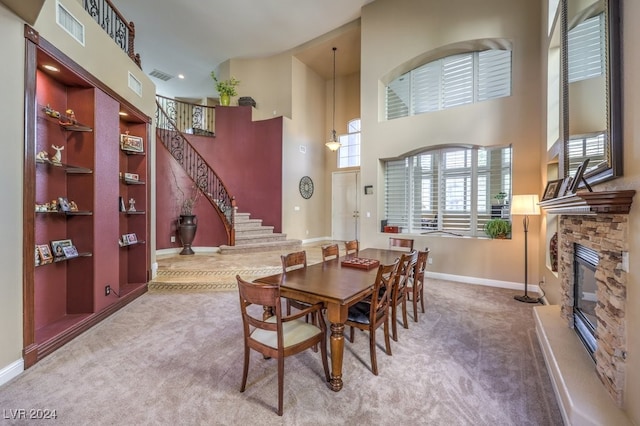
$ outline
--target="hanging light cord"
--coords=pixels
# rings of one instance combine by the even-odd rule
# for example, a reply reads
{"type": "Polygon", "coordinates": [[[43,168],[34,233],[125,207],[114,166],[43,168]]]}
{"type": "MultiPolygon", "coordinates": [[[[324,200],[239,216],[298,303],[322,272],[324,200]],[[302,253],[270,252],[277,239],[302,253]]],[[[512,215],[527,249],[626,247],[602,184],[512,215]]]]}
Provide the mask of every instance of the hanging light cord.
{"type": "Polygon", "coordinates": [[[333,46],[333,114],[332,135],[332,139],[334,142],[337,141],[335,127],[335,118],[336,86],[336,52],[337,48],[333,46]]]}

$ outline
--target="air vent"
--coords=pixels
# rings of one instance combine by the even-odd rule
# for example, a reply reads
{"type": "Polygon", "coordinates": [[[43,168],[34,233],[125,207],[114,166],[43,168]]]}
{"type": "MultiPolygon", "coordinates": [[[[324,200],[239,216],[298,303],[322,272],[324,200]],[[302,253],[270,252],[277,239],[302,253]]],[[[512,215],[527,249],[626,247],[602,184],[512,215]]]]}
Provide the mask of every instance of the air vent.
{"type": "Polygon", "coordinates": [[[142,97],[142,85],[140,81],[130,72],[128,74],[128,87],[141,97],[142,97]]]}
{"type": "Polygon", "coordinates": [[[151,76],[157,78],[163,81],[167,81],[173,78],[174,78],[174,76],[159,70],[155,69],[153,71],[148,74],[151,76]]]}
{"type": "Polygon", "coordinates": [[[84,25],[77,19],[63,6],[58,2],[56,2],[56,20],[59,26],[61,27],[75,39],[83,46],[85,45],[85,34],[84,25]]]}

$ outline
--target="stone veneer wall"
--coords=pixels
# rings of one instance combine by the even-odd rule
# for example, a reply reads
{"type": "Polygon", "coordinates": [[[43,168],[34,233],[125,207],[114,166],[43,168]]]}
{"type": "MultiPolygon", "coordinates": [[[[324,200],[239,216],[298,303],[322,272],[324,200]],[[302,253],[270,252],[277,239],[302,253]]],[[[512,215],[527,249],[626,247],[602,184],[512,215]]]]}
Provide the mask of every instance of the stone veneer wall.
{"type": "Polygon", "coordinates": [[[599,263],[596,269],[595,277],[597,284],[597,305],[595,311],[597,320],[596,333],[597,349],[595,354],[597,374],[618,406],[622,406],[625,375],[626,341],[625,318],[627,273],[622,267],[623,252],[628,252],[628,222],[627,215],[613,214],[599,214],[594,216],[576,216],[564,215],[560,218],[559,241],[559,272],[562,285],[562,300],[561,315],[568,323],[569,327],[573,328],[574,242],[592,249],[599,253],[599,263]]]}

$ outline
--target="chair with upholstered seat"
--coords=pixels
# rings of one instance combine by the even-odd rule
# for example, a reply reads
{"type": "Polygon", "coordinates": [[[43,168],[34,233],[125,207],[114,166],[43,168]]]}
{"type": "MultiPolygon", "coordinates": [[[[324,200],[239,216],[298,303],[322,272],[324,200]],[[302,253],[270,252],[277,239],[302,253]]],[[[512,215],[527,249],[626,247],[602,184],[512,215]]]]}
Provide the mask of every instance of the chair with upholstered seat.
{"type": "Polygon", "coordinates": [[[352,240],[350,241],[346,241],[345,243],[346,255],[350,255],[352,254],[356,256],[358,256],[359,250],[359,241],[357,240],[352,240]]]}
{"type": "Polygon", "coordinates": [[[320,344],[322,361],[326,381],[330,380],[327,357],[326,340],[326,327],[322,313],[322,303],[315,304],[302,311],[290,316],[283,316],[282,311],[280,293],[280,287],[276,285],[267,285],[251,283],[243,280],[237,274],[236,278],[238,286],[244,333],[244,361],[242,381],[240,392],[244,392],[246,387],[251,349],[261,353],[264,357],[277,359],[278,369],[278,406],[277,415],[282,416],[283,408],[284,358],[301,352],[320,344]],[[304,322],[300,318],[312,314],[317,316],[319,326],[304,322]],[[264,308],[271,309],[274,314],[264,320],[263,315],[264,308]],[[263,309],[247,309],[252,305],[262,306],[263,309]]]}
{"type": "Polygon", "coordinates": [[[328,260],[334,260],[339,258],[339,249],[338,244],[329,244],[331,245],[326,245],[321,247],[323,262],[325,262],[328,260]]]}
{"type": "Polygon", "coordinates": [[[413,251],[414,243],[413,239],[400,238],[394,237],[389,237],[389,249],[394,250],[402,250],[410,252],[413,251]]]}
{"type": "Polygon", "coordinates": [[[413,302],[414,322],[418,322],[418,312],[417,303],[420,302],[421,308],[423,313],[425,312],[424,299],[424,277],[429,254],[430,252],[429,248],[425,248],[425,251],[418,251],[417,261],[415,265],[413,276],[409,280],[407,286],[407,298],[413,302]]]}
{"type": "Polygon", "coordinates": [[[407,308],[406,304],[407,300],[407,286],[409,281],[413,276],[418,253],[414,250],[413,252],[403,254],[400,258],[398,269],[393,286],[393,290],[391,296],[391,313],[392,337],[394,341],[398,341],[397,322],[398,310],[398,306],[402,304],[402,312],[403,326],[406,330],[408,326],[407,308]]]}
{"type": "Polygon", "coordinates": [[[354,327],[369,332],[370,348],[371,368],[374,375],[378,375],[378,371],[376,353],[376,329],[382,325],[384,329],[385,347],[387,355],[392,355],[389,337],[389,314],[392,286],[396,276],[399,260],[398,259],[392,264],[379,266],[372,294],[364,300],[358,302],[350,307],[348,311],[348,318],[345,325],[351,327],[350,334],[350,342],[354,342],[354,327]]]}

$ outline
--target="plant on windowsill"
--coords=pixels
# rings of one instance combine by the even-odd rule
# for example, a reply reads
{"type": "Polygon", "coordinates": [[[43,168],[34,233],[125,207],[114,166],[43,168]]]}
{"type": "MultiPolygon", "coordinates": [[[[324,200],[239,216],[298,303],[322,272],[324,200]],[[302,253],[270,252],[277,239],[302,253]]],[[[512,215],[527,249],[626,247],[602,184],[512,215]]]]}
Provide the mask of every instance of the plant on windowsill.
{"type": "Polygon", "coordinates": [[[506,239],[511,232],[511,222],[507,220],[498,218],[495,218],[488,221],[484,226],[484,231],[490,238],[495,239],[506,239]]]}
{"type": "Polygon", "coordinates": [[[211,77],[215,83],[216,89],[220,95],[220,104],[227,107],[230,103],[230,98],[233,96],[237,96],[237,92],[236,87],[241,83],[234,76],[227,80],[218,80],[215,74],[215,71],[211,71],[211,77]]]}

